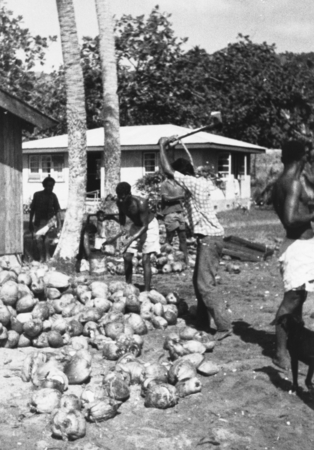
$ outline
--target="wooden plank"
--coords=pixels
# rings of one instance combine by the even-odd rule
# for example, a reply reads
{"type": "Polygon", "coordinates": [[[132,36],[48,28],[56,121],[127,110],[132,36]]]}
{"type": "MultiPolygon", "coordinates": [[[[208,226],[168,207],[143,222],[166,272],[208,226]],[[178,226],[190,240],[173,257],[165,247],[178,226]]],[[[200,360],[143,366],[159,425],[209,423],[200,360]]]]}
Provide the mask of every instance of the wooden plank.
{"type": "Polygon", "coordinates": [[[266,252],[267,248],[267,246],[266,245],[253,242],[240,238],[236,236],[231,235],[224,238],[224,241],[237,244],[248,248],[262,252],[266,252]]]}
{"type": "Polygon", "coordinates": [[[230,257],[242,260],[242,261],[259,262],[263,259],[262,258],[258,256],[252,255],[254,254],[239,251],[231,250],[232,249],[223,248],[222,253],[224,255],[230,256],[230,257]]]}
{"type": "Polygon", "coordinates": [[[0,107],[23,120],[29,123],[42,129],[49,128],[56,125],[58,121],[42,113],[35,108],[20,100],[16,97],[12,95],[1,89],[0,90],[0,107]]]}
{"type": "Polygon", "coordinates": [[[244,247],[240,245],[225,241],[224,242],[223,244],[224,248],[225,248],[236,251],[238,251],[246,253],[256,257],[263,258],[264,256],[264,252],[261,252],[257,250],[244,247]]]}

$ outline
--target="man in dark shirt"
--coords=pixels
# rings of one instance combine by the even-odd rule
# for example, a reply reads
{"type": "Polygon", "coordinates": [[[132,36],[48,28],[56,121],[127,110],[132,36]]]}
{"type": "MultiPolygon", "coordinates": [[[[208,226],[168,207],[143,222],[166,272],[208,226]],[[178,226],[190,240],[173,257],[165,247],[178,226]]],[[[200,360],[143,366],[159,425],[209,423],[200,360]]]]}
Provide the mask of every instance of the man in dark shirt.
{"type": "Polygon", "coordinates": [[[55,184],[55,179],[48,177],[43,180],[44,191],[35,192],[31,206],[29,226],[30,233],[33,233],[37,246],[39,252],[40,262],[47,262],[50,258],[49,248],[53,237],[51,231],[53,228],[57,233],[61,228],[61,224],[60,207],[57,196],[52,192],[55,184]],[[33,221],[34,216],[35,217],[34,224],[33,221]]]}

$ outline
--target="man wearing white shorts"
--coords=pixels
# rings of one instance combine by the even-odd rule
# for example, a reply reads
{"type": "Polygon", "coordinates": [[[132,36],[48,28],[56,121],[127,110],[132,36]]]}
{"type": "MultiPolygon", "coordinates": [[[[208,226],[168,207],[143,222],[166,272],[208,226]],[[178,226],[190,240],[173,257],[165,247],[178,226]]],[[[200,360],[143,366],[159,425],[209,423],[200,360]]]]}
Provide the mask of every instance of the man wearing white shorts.
{"type": "Polygon", "coordinates": [[[106,215],[106,219],[111,219],[120,223],[121,227],[121,231],[114,237],[106,241],[105,244],[111,243],[123,234],[126,238],[125,246],[123,252],[125,270],[126,282],[132,284],[132,279],[133,268],[132,261],[133,255],[140,251],[142,252],[142,256],[144,275],[144,285],[145,291],[149,291],[151,283],[151,264],[150,257],[151,253],[160,253],[159,232],[158,222],[153,212],[149,210],[147,199],[132,195],[131,190],[131,186],[125,182],[121,182],[116,186],[117,200],[117,204],[119,212],[119,216],[111,214],[106,215]],[[126,216],[133,222],[131,226],[127,231],[126,224],[126,216]]]}

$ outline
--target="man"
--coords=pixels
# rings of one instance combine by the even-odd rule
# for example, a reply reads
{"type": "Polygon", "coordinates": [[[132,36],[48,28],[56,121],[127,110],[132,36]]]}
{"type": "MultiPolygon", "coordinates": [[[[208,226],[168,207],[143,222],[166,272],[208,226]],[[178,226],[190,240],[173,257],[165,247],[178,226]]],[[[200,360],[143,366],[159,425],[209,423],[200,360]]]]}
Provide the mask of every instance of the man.
{"type": "MultiPolygon", "coordinates": [[[[308,157],[305,143],[297,141],[289,141],[282,146],[282,161],[284,165],[283,172],[274,185],[272,197],[274,208],[286,231],[286,238],[281,247],[279,258],[280,267],[284,285],[284,297],[276,315],[276,319],[285,314],[292,314],[301,319],[303,304],[307,296],[307,291],[313,290],[313,283],[309,283],[314,279],[314,241],[311,223],[314,219],[314,213],[309,210],[309,198],[301,181],[301,175],[308,157]]],[[[286,346],[287,340],[286,332],[280,325],[276,325],[276,353],[273,363],[284,369],[290,367],[290,360],[286,346]]]]}
{"type": "Polygon", "coordinates": [[[175,138],[162,138],[159,140],[160,152],[160,161],[162,170],[168,178],[173,179],[186,190],[186,205],[190,227],[197,240],[197,254],[195,267],[193,277],[193,283],[198,303],[197,306],[197,326],[204,330],[209,329],[211,318],[214,320],[217,330],[215,336],[215,340],[222,340],[231,334],[231,322],[225,307],[215,295],[216,277],[223,245],[223,239],[224,231],[214,212],[210,197],[210,192],[214,187],[211,181],[202,177],[196,178],[192,164],[187,160],[183,158],[177,159],[171,166],[169,162],[167,152],[170,142],[175,140],[175,138]]]}
{"type": "Polygon", "coordinates": [[[171,245],[176,231],[179,239],[180,250],[184,253],[185,264],[189,265],[188,252],[186,240],[186,225],[183,210],[182,201],[184,200],[185,194],[185,190],[173,180],[166,178],[161,184],[160,192],[162,201],[161,206],[161,212],[164,217],[164,220],[166,231],[167,242],[171,245]]]}
{"type": "Polygon", "coordinates": [[[105,224],[106,215],[103,210],[99,210],[96,214],[88,214],[85,226],[83,227],[82,240],[82,251],[84,258],[89,259],[91,254],[90,243],[90,235],[95,235],[94,249],[99,251],[102,247],[102,244],[106,241],[106,237],[105,224]],[[97,223],[96,225],[90,222],[91,217],[97,217],[97,223]]]}
{"type": "Polygon", "coordinates": [[[144,285],[145,291],[151,290],[151,263],[150,259],[151,253],[160,253],[159,234],[158,222],[154,214],[148,209],[148,200],[143,198],[132,195],[130,183],[122,182],[116,186],[117,200],[117,204],[119,212],[119,216],[117,219],[116,215],[107,214],[105,219],[111,219],[119,222],[122,228],[121,232],[112,238],[107,240],[103,245],[111,243],[124,234],[126,240],[123,252],[125,271],[126,282],[132,284],[132,275],[133,269],[132,262],[133,254],[137,254],[138,250],[142,252],[142,256],[144,275],[144,285]],[[126,217],[130,219],[132,223],[128,231],[125,226],[126,224],[126,217]]]}
{"type": "Polygon", "coordinates": [[[57,196],[53,192],[55,181],[52,177],[46,177],[42,183],[44,189],[43,191],[39,191],[34,194],[31,206],[29,225],[29,229],[31,233],[35,233],[34,235],[40,258],[40,262],[48,262],[50,258],[49,248],[52,240],[61,229],[61,222],[60,207],[57,196]],[[34,216],[35,217],[34,224],[33,221],[34,216]],[[52,229],[55,229],[53,234],[52,229]]]}

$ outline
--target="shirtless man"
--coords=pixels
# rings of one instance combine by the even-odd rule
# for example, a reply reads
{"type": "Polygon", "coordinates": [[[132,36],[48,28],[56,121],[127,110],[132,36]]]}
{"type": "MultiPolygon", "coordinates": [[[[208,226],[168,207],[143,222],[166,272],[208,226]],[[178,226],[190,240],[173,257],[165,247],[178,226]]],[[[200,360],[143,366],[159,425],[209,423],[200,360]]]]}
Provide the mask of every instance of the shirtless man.
{"type": "Polygon", "coordinates": [[[117,200],[117,204],[119,212],[119,216],[107,214],[105,219],[111,219],[120,223],[121,227],[121,231],[114,237],[106,241],[103,245],[111,243],[124,234],[127,238],[123,252],[125,270],[126,282],[132,284],[132,273],[133,269],[132,260],[133,256],[138,250],[142,252],[142,256],[144,273],[144,281],[145,291],[149,291],[151,286],[151,264],[150,257],[151,253],[160,253],[159,234],[158,222],[153,213],[149,211],[147,199],[132,195],[130,183],[122,182],[116,186],[117,200]],[[127,216],[133,223],[128,231],[125,226],[127,216]]]}
{"type": "MultiPolygon", "coordinates": [[[[284,297],[276,315],[276,319],[285,314],[292,314],[302,319],[302,308],[307,296],[307,292],[313,290],[314,268],[314,241],[311,223],[314,219],[314,214],[309,207],[309,198],[300,180],[303,169],[308,157],[305,144],[298,141],[289,141],[282,146],[282,161],[284,165],[284,171],[274,184],[272,197],[274,208],[286,231],[286,238],[280,251],[279,260],[284,286],[284,297]]],[[[286,332],[280,325],[276,325],[276,353],[273,363],[284,369],[290,367],[290,360],[286,346],[287,338],[286,332]]]]}

